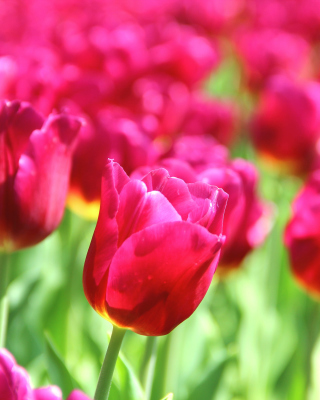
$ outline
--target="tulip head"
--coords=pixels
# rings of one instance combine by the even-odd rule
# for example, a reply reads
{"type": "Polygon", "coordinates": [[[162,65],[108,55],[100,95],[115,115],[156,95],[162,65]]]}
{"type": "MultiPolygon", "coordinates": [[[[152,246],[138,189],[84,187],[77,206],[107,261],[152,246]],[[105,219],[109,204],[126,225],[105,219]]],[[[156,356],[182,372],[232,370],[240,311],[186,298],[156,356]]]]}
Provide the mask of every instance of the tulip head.
{"type": "Polygon", "coordinates": [[[69,180],[72,151],[76,137],[81,125],[80,121],[76,118],[65,115],[50,115],[45,121],[28,103],[16,102],[1,102],[0,107],[0,245],[0,250],[11,251],[37,244],[51,233],[59,224],[63,215],[69,180]]]}
{"type": "MultiPolygon", "coordinates": [[[[6,349],[2,348],[0,351],[0,396],[1,400],[62,400],[62,393],[59,387],[53,385],[36,389],[32,389],[29,376],[26,370],[17,364],[13,356],[6,349]]],[[[66,400],[89,400],[91,399],[82,392],[78,390],[74,390],[66,400]]]]}
{"type": "Polygon", "coordinates": [[[92,307],[102,316],[119,327],[130,329],[140,334],[154,336],[167,334],[192,314],[199,304],[207,291],[217,266],[221,246],[224,241],[222,234],[223,215],[228,196],[220,189],[203,183],[195,183],[187,184],[180,179],[170,177],[165,169],[153,170],[141,179],[130,179],[116,162],[108,161],[102,181],[101,207],[98,221],[87,256],[84,269],[83,281],[85,294],[92,307]]]}
{"type": "Polygon", "coordinates": [[[315,82],[309,82],[304,85],[299,85],[284,77],[275,77],[270,81],[268,86],[262,94],[251,125],[251,132],[253,141],[256,148],[262,157],[270,164],[278,169],[297,174],[302,174],[311,170],[318,155],[318,148],[320,121],[320,84],[315,82]]]}
{"type": "Polygon", "coordinates": [[[320,228],[319,224],[320,212],[320,171],[316,170],[311,176],[294,201],[292,208],[293,214],[285,230],[285,244],[288,249],[291,269],[295,277],[302,286],[313,295],[320,296],[320,228]]]}

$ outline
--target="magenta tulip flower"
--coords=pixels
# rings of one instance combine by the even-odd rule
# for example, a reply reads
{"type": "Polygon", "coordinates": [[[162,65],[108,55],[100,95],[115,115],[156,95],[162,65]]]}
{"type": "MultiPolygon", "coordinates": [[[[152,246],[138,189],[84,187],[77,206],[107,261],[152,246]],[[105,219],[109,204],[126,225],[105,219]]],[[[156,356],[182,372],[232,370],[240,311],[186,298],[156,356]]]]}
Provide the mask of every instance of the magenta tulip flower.
{"type": "Polygon", "coordinates": [[[102,184],[101,208],[98,221],[87,256],[84,269],[83,281],[85,294],[92,307],[102,316],[118,327],[130,329],[142,335],[155,336],[167,334],[192,314],[198,306],[208,289],[217,266],[221,247],[224,240],[222,233],[223,217],[228,195],[222,190],[204,183],[187,184],[180,179],[170,177],[165,169],[153,170],[141,180],[130,179],[118,164],[110,160],[106,166],[102,184]]]}
{"type": "Polygon", "coordinates": [[[260,155],[272,165],[279,169],[296,174],[301,174],[310,171],[313,167],[316,157],[318,156],[317,143],[320,137],[320,83],[310,81],[304,84],[298,84],[285,77],[278,76],[269,81],[269,85],[262,94],[257,108],[254,114],[251,125],[251,131],[253,142],[260,155]]]}
{"type": "Polygon", "coordinates": [[[0,106],[0,249],[7,251],[13,251],[36,244],[45,238],[56,228],[62,219],[69,182],[72,152],[81,123],[79,119],[63,114],[52,114],[45,120],[32,108],[30,104],[17,101],[11,102],[3,101],[0,106]]]}
{"type": "Polygon", "coordinates": [[[285,235],[285,243],[288,249],[291,269],[298,282],[309,292],[319,297],[320,295],[320,227],[319,223],[320,213],[320,170],[316,170],[311,176],[303,188],[294,201],[292,208],[293,214],[286,228],[285,235]]]}
{"type": "MultiPolygon", "coordinates": [[[[0,400],[63,400],[61,390],[56,386],[49,386],[36,389],[32,389],[29,376],[26,370],[17,364],[13,356],[7,350],[2,348],[0,351],[0,400]]],[[[66,400],[89,400],[91,399],[82,392],[78,390],[74,390],[66,400]]]]}

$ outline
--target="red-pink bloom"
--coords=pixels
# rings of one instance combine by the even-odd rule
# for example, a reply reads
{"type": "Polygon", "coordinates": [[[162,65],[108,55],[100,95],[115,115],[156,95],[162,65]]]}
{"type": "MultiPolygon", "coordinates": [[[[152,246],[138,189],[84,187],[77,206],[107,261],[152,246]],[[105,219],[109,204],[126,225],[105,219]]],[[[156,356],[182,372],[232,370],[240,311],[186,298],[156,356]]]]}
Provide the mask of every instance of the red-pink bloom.
{"type": "Polygon", "coordinates": [[[166,157],[175,158],[187,162],[197,171],[201,171],[211,165],[224,165],[227,161],[229,156],[229,152],[227,148],[216,141],[213,137],[207,135],[205,136],[185,136],[175,141],[175,142],[171,150],[166,155],[166,157]]]}
{"type": "MultiPolygon", "coordinates": [[[[49,386],[36,389],[32,389],[30,379],[26,370],[17,364],[13,356],[6,349],[2,348],[0,351],[0,396],[1,400],[62,400],[62,391],[56,386],[49,386]]],[[[74,390],[66,400],[90,400],[88,396],[78,390],[74,390]]]]}
{"type": "Polygon", "coordinates": [[[167,334],[192,314],[203,298],[209,287],[218,262],[220,251],[224,238],[221,234],[225,206],[228,197],[222,190],[204,183],[187,184],[182,180],[170,177],[165,169],[153,170],[141,180],[130,179],[116,162],[108,161],[102,183],[101,207],[98,221],[85,263],[83,281],[85,294],[90,304],[99,314],[119,327],[130,329],[140,334],[153,336],[167,334]]]}
{"type": "Polygon", "coordinates": [[[197,1],[191,0],[178,0],[177,15],[178,19],[191,25],[198,26],[203,30],[204,29],[210,34],[214,34],[221,33],[229,29],[234,25],[237,18],[243,7],[244,2],[240,0],[226,0],[222,2],[219,0],[201,0],[197,1]]]}
{"type": "Polygon", "coordinates": [[[63,215],[66,197],[68,189],[72,151],[77,134],[81,125],[79,119],[62,114],[51,115],[45,120],[28,103],[3,101],[0,105],[0,248],[6,251],[10,251],[33,245],[39,242],[49,235],[59,224],[63,215]]]}
{"type": "Polygon", "coordinates": [[[212,99],[206,98],[197,94],[192,96],[190,100],[190,105],[186,115],[186,117],[182,124],[181,131],[184,135],[208,135],[212,136],[220,143],[227,146],[231,143],[233,138],[236,124],[236,113],[235,106],[230,103],[226,103],[212,99]]]}
{"type": "Polygon", "coordinates": [[[228,206],[226,210],[224,228],[223,232],[227,238],[222,250],[221,254],[219,271],[223,272],[239,266],[247,254],[253,249],[262,244],[270,230],[271,224],[271,216],[269,207],[261,201],[257,193],[258,173],[255,167],[249,162],[242,159],[236,159],[223,166],[213,167],[202,171],[197,175],[197,179],[212,185],[220,186],[229,196],[228,206]]]}
{"type": "Polygon", "coordinates": [[[320,135],[320,84],[315,82],[309,82],[303,85],[296,84],[283,77],[276,77],[271,80],[269,85],[262,94],[261,98],[253,117],[251,125],[251,133],[254,144],[259,153],[267,159],[269,159],[279,166],[294,173],[300,173],[308,171],[312,166],[317,155],[317,145],[320,135]]]}
{"type": "Polygon", "coordinates": [[[272,29],[268,29],[260,30],[254,29],[240,34],[236,32],[235,42],[238,55],[243,65],[247,83],[252,90],[260,90],[271,76],[277,74],[284,74],[293,78],[306,75],[310,66],[310,60],[311,48],[307,41],[300,36],[280,30],[272,29]]]}
{"type": "MultiPolygon", "coordinates": [[[[238,267],[249,252],[263,242],[269,232],[271,225],[271,212],[270,207],[263,203],[259,197],[257,192],[258,174],[254,166],[249,162],[242,159],[236,159],[232,161],[217,159],[213,158],[206,164],[198,164],[195,168],[181,159],[175,158],[162,159],[157,166],[157,168],[162,167],[169,171],[169,175],[182,179],[187,183],[193,183],[199,181],[222,188],[229,196],[228,203],[224,218],[223,233],[226,237],[225,243],[222,249],[219,264],[218,272],[226,272],[231,269],[238,267]]],[[[140,178],[149,172],[151,168],[146,166],[133,172],[131,178],[140,178]]]]}
{"type": "Polygon", "coordinates": [[[107,158],[113,158],[117,161],[122,163],[126,172],[130,173],[141,165],[152,163],[157,159],[158,153],[149,136],[139,121],[129,118],[126,109],[110,108],[100,111],[96,118],[94,126],[87,125],[81,130],[78,143],[74,154],[70,185],[69,204],[72,209],[80,214],[93,219],[97,218],[99,209],[101,185],[101,179],[107,158]]]}
{"type": "Polygon", "coordinates": [[[139,116],[144,127],[153,137],[162,136],[172,136],[176,135],[181,131],[181,127],[189,110],[190,104],[190,91],[184,83],[176,80],[169,75],[163,74],[148,75],[136,80],[128,92],[124,93],[121,98],[118,99],[118,103],[132,112],[134,115],[139,116]]]}
{"type": "Polygon", "coordinates": [[[292,216],[286,228],[285,235],[285,243],[288,249],[292,272],[301,285],[316,296],[320,296],[320,226],[319,222],[320,218],[320,170],[316,170],[311,176],[294,201],[292,207],[292,216]]]}
{"type": "Polygon", "coordinates": [[[199,35],[192,27],[178,24],[171,21],[166,24],[159,24],[159,37],[155,35],[156,43],[149,49],[151,62],[150,68],[156,72],[165,73],[177,80],[182,82],[191,87],[203,80],[218,66],[220,59],[219,51],[216,43],[204,36],[199,35]]]}

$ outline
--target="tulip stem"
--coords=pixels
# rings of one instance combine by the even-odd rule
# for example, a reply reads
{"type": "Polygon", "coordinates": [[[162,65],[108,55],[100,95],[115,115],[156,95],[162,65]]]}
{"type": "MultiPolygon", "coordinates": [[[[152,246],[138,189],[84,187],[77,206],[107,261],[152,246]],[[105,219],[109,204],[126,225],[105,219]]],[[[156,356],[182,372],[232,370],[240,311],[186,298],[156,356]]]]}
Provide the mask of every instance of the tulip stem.
{"type": "Polygon", "coordinates": [[[141,365],[140,374],[140,380],[142,384],[145,391],[145,400],[149,400],[151,396],[152,387],[154,374],[155,370],[156,357],[157,345],[157,337],[153,336],[148,336],[146,342],[146,346],[145,351],[141,365]]]}
{"type": "Polygon", "coordinates": [[[113,329],[110,341],[103,364],[101,369],[97,386],[94,398],[94,400],[108,400],[114,370],[120,349],[126,330],[113,326],[113,329]]]}
{"type": "Polygon", "coordinates": [[[9,281],[9,267],[10,255],[4,253],[1,258],[2,258],[1,262],[0,271],[0,348],[5,346],[7,326],[9,304],[7,296],[7,289],[9,281]]]}

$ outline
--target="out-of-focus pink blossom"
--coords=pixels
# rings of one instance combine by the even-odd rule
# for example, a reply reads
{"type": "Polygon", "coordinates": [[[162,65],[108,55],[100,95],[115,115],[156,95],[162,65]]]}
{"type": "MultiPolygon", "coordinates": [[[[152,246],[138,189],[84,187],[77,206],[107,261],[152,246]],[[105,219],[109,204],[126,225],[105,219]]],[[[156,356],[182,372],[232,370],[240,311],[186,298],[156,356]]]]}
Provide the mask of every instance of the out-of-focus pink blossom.
{"type": "MultiPolygon", "coordinates": [[[[0,351],[0,396],[1,400],[62,400],[62,391],[56,386],[49,386],[36,389],[32,389],[30,380],[26,370],[17,364],[14,358],[6,349],[2,348],[0,351]]],[[[66,400],[90,400],[90,398],[78,390],[74,390],[66,400]]]]}
{"type": "Polygon", "coordinates": [[[6,251],[12,251],[36,244],[48,236],[59,224],[63,215],[68,190],[72,153],[81,123],[79,119],[65,114],[51,114],[46,120],[32,108],[30,104],[17,101],[9,102],[3,101],[0,105],[0,248],[6,251]]]}
{"type": "Polygon", "coordinates": [[[193,0],[182,0],[178,2],[178,6],[176,9],[177,19],[185,23],[189,23],[190,25],[197,26],[211,34],[216,34],[228,31],[235,23],[244,7],[245,1],[241,0],[227,0],[223,2],[216,0],[201,0],[196,2],[193,0]]]}
{"type": "Polygon", "coordinates": [[[292,207],[292,216],[286,228],[285,235],[285,243],[288,249],[291,267],[292,272],[300,284],[309,292],[319,297],[320,295],[320,226],[319,222],[320,216],[320,170],[316,170],[311,176],[294,201],[292,207]]]}
{"type": "Polygon", "coordinates": [[[31,102],[36,109],[45,114],[50,113],[56,103],[57,95],[59,89],[61,85],[62,80],[58,56],[50,46],[42,46],[37,43],[35,52],[35,43],[28,43],[24,45],[18,44],[0,47],[0,76],[1,80],[0,87],[0,97],[10,100],[21,99],[25,101],[31,102]]]}
{"type": "Polygon", "coordinates": [[[168,75],[162,74],[148,75],[135,81],[132,87],[129,91],[122,96],[118,103],[132,112],[135,116],[140,116],[142,124],[152,137],[163,136],[175,136],[181,131],[181,127],[189,110],[190,104],[190,92],[187,86],[183,83],[174,79],[168,75]]]}
{"type": "Polygon", "coordinates": [[[166,155],[166,157],[175,158],[182,160],[190,164],[196,171],[200,171],[204,168],[206,168],[211,165],[222,165],[226,163],[229,155],[228,149],[224,146],[220,144],[213,138],[207,135],[208,136],[185,136],[175,141],[175,142],[171,150],[166,155]]]}
{"type": "Polygon", "coordinates": [[[302,173],[308,171],[312,167],[318,152],[317,145],[320,136],[320,84],[315,82],[309,82],[303,85],[295,83],[283,77],[276,77],[270,81],[269,85],[262,94],[258,105],[253,116],[251,127],[251,134],[254,145],[260,154],[267,160],[278,168],[295,173],[302,173]]]}
{"type": "Polygon", "coordinates": [[[310,67],[310,61],[311,49],[308,42],[298,35],[279,30],[271,29],[258,30],[254,29],[241,34],[236,33],[235,38],[236,47],[238,55],[243,65],[247,83],[251,89],[255,90],[263,88],[268,79],[273,75],[282,73],[293,78],[308,74],[310,67]]]}
{"type": "Polygon", "coordinates": [[[278,28],[283,29],[289,32],[295,33],[303,37],[309,42],[317,42],[319,39],[320,16],[318,11],[320,4],[319,0],[305,0],[301,1],[293,0],[247,0],[245,3],[245,8],[243,14],[247,23],[253,28],[278,28]]]}
{"type": "Polygon", "coordinates": [[[195,29],[171,22],[161,26],[159,37],[156,37],[156,44],[150,48],[151,65],[151,69],[161,73],[165,73],[179,81],[183,82],[190,87],[203,80],[219,65],[220,57],[217,44],[207,38],[196,33],[195,29]]]}
{"type": "Polygon", "coordinates": [[[158,151],[139,121],[129,118],[126,110],[113,108],[109,108],[100,111],[96,118],[94,127],[88,124],[81,130],[78,144],[74,153],[70,185],[69,206],[76,212],[89,218],[96,218],[98,215],[100,200],[101,179],[106,160],[111,158],[123,163],[124,170],[130,173],[135,169],[142,165],[154,163],[158,156],[158,151]]]}
{"type": "Polygon", "coordinates": [[[199,95],[195,95],[191,97],[190,106],[182,125],[181,132],[186,135],[208,135],[212,136],[220,143],[227,146],[232,142],[236,126],[236,110],[234,105],[230,103],[226,103],[212,99],[206,98],[199,95]]]}
{"type": "MultiPolygon", "coordinates": [[[[257,188],[258,180],[258,174],[254,166],[249,162],[242,159],[228,160],[225,148],[225,158],[221,158],[218,153],[216,159],[213,151],[210,158],[205,156],[201,161],[201,154],[193,153],[197,158],[185,157],[192,152],[193,146],[186,146],[183,152],[176,152],[176,158],[164,158],[155,167],[164,167],[173,176],[182,179],[187,183],[193,183],[199,181],[222,188],[225,192],[229,194],[229,198],[224,220],[223,232],[226,236],[226,241],[221,253],[219,270],[222,274],[239,266],[248,253],[263,242],[270,231],[272,219],[272,211],[270,206],[262,202],[259,197],[257,188]],[[193,167],[191,163],[197,160],[193,167]]],[[[150,171],[151,167],[145,166],[133,172],[132,178],[142,178],[150,171]]]]}
{"type": "Polygon", "coordinates": [[[250,251],[263,243],[271,228],[271,211],[270,207],[262,202],[258,195],[257,189],[258,179],[258,174],[256,168],[249,162],[242,159],[236,159],[223,167],[212,168],[205,170],[198,174],[197,179],[207,183],[216,185],[220,187],[229,194],[229,202],[226,212],[224,228],[224,233],[226,236],[226,242],[221,254],[220,265],[220,270],[222,273],[234,268],[238,267],[245,257],[250,251]]]}

